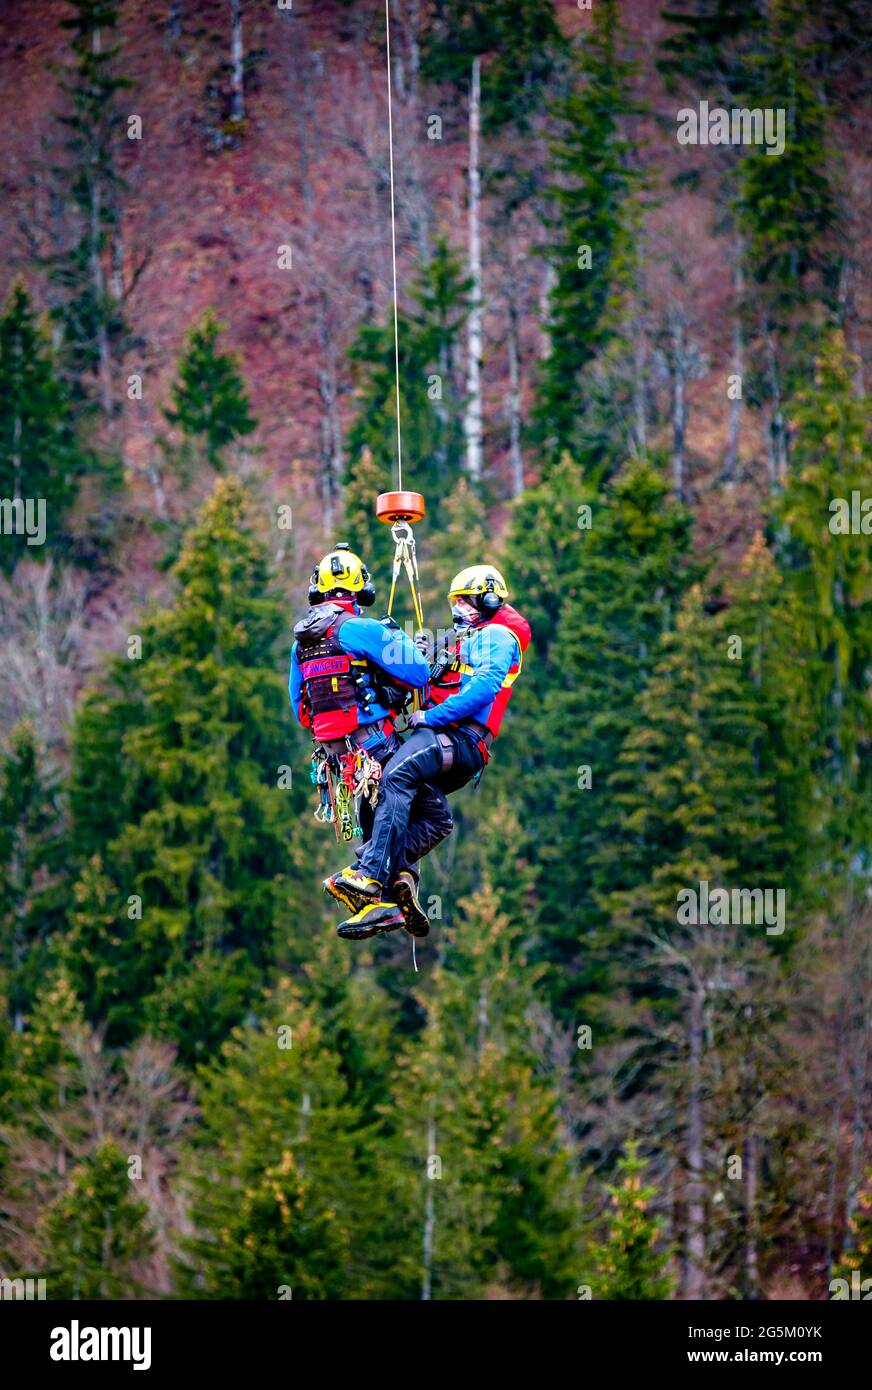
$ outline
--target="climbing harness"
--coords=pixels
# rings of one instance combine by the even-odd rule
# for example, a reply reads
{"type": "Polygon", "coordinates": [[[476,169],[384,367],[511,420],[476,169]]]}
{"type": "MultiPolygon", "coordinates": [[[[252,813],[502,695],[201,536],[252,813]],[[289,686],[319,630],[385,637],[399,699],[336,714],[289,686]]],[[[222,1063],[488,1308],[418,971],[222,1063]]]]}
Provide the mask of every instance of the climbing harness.
{"type": "Polygon", "coordinates": [[[310,779],[318,789],[319,801],[313,817],[321,823],[333,824],[337,840],[349,841],[361,833],[359,810],[362,802],[367,801],[373,808],[377,805],[382,767],[363,747],[356,747],[347,737],[345,753],[331,752],[319,745],[315,746],[311,759],[310,779]]]}

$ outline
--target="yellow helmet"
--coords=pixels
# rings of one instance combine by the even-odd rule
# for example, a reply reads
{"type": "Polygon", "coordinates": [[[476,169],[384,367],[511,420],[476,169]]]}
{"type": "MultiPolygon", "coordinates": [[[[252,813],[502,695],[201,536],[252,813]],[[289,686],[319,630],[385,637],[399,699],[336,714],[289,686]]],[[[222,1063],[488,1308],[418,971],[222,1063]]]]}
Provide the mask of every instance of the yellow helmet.
{"type": "Polygon", "coordinates": [[[502,601],[508,597],[508,589],[501,573],[495,566],[482,564],[470,566],[462,570],[457,574],[449,587],[449,600],[459,596],[467,596],[474,598],[487,593],[496,594],[502,601]]]}
{"type": "Polygon", "coordinates": [[[359,556],[352,552],[347,543],[337,543],[336,547],[323,558],[313,572],[310,581],[310,598],[327,595],[336,590],[341,590],[356,594],[365,605],[371,604],[374,598],[374,591],[368,571],[359,556]]]}

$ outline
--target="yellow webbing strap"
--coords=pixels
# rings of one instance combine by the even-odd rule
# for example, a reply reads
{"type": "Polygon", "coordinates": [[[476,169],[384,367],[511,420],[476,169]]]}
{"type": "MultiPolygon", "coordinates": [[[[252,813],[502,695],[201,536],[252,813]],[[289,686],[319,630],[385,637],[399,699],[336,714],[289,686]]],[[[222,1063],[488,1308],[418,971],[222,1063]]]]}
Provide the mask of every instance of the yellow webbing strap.
{"type": "MultiPolygon", "coordinates": [[[[409,584],[416,623],[419,631],[424,628],[424,619],[419,590],[419,579],[414,535],[408,523],[400,521],[394,524],[390,530],[395,543],[395,553],[393,565],[391,588],[386,615],[391,616],[396,593],[397,584],[401,567],[405,570],[409,584]]],[[[413,709],[420,709],[422,704],[420,691],[415,690],[413,697],[413,709]]]]}
{"type": "Polygon", "coordinates": [[[396,522],[390,530],[396,546],[392,574],[392,580],[387,612],[391,617],[398,579],[401,567],[405,570],[412,596],[414,614],[418,628],[423,630],[424,624],[423,611],[418,587],[419,579],[414,536],[407,522],[396,522]]]}

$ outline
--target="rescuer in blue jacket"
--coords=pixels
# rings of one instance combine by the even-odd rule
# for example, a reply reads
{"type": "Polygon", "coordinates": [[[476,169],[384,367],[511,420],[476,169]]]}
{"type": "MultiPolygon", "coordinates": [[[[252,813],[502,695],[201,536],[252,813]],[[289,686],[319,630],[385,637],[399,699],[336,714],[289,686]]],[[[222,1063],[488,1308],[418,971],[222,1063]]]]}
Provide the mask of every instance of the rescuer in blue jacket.
{"type": "MultiPolygon", "coordinates": [[[[395,729],[395,718],[411,691],[424,689],[429,679],[429,663],[400,627],[363,616],[360,609],[372,605],[376,593],[365,565],[341,542],[317,566],[310,579],[308,615],[295,626],[290,662],[289,693],[294,715],[328,753],[344,754],[349,744],[363,748],[384,767],[403,744],[395,729]]],[[[451,831],[452,819],[444,793],[434,787],[422,786],[411,807],[405,841],[384,904],[394,926],[405,926],[413,935],[426,936],[430,924],[417,899],[417,872],[413,866],[451,831]]],[[[325,890],[354,911],[358,902],[343,891],[345,876],[354,872],[350,865],[324,882],[325,890]]],[[[374,812],[368,800],[360,800],[359,815],[364,842],[372,832],[374,812]]]]}

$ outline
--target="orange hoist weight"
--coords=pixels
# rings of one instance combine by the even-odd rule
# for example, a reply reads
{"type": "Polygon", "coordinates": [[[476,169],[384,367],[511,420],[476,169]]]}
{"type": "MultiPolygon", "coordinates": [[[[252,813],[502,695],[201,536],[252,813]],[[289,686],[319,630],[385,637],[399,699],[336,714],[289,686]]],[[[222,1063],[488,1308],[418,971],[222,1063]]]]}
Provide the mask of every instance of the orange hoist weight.
{"type": "Polygon", "coordinates": [[[399,522],[413,523],[422,520],[425,514],[425,504],[423,496],[419,493],[410,491],[395,491],[379,494],[376,503],[376,518],[387,524],[399,522]]]}

